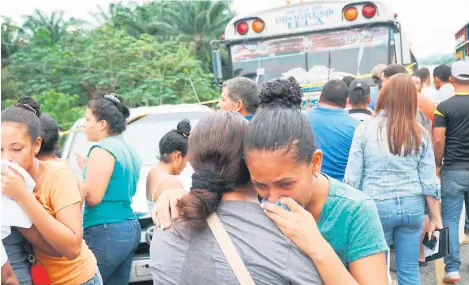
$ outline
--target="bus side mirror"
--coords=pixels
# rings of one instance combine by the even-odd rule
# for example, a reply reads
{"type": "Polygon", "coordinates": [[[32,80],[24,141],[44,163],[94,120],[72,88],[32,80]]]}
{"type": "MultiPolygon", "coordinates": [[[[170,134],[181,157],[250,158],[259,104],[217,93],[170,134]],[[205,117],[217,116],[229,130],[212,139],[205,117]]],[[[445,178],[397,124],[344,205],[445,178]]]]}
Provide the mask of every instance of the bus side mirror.
{"type": "Polygon", "coordinates": [[[212,69],[214,76],[214,80],[216,83],[220,83],[223,81],[222,66],[221,61],[220,52],[221,51],[212,49],[211,51],[212,59],[212,69]]]}

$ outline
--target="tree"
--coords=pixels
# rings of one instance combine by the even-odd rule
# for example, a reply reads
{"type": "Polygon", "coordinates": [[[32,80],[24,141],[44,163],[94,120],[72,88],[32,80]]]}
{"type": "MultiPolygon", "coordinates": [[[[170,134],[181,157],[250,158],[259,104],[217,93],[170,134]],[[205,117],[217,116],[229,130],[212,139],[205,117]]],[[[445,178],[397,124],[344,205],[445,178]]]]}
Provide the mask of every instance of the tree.
{"type": "Polygon", "coordinates": [[[171,41],[159,42],[152,36],[144,34],[137,40],[124,31],[107,26],[89,32],[76,35],[63,37],[59,43],[52,44],[48,30],[44,28],[37,29],[28,48],[16,53],[12,58],[12,64],[9,70],[12,79],[26,96],[30,96],[52,90],[60,93],[80,95],[77,104],[85,104],[95,93],[108,92],[114,92],[119,94],[129,106],[152,105],[168,103],[197,102],[196,93],[200,94],[200,100],[209,100],[219,95],[212,83],[212,75],[202,69],[200,61],[192,54],[187,44],[171,41]]]}
{"type": "Polygon", "coordinates": [[[24,16],[25,22],[22,27],[24,31],[30,35],[33,35],[38,28],[44,28],[48,30],[50,34],[50,38],[53,44],[59,42],[61,38],[69,32],[69,30],[75,30],[76,27],[82,25],[84,21],[72,18],[67,20],[64,19],[64,11],[55,11],[49,16],[40,11],[41,10],[36,9],[32,15],[28,15],[24,16]]]}
{"type": "Polygon", "coordinates": [[[23,46],[26,44],[22,36],[22,28],[18,26],[8,17],[2,17],[1,32],[1,54],[2,64],[1,62],[2,67],[9,65],[9,58],[15,53],[23,46]]]}
{"type": "Polygon", "coordinates": [[[74,122],[80,118],[84,116],[85,107],[77,107],[77,101],[79,97],[78,95],[72,95],[60,93],[53,91],[47,91],[33,96],[33,98],[41,103],[41,111],[47,114],[53,118],[57,123],[61,129],[68,129],[72,127],[74,122]]]}
{"type": "Polygon", "coordinates": [[[171,41],[159,42],[152,36],[144,34],[137,40],[123,31],[108,27],[97,29],[91,33],[89,44],[81,57],[87,69],[92,71],[83,74],[82,80],[89,90],[104,90],[115,92],[121,95],[125,102],[131,106],[152,105],[167,103],[197,102],[191,83],[192,79],[196,90],[204,91],[201,95],[203,100],[210,99],[218,95],[211,81],[212,75],[205,72],[201,67],[200,61],[192,56],[186,44],[171,41]]]}

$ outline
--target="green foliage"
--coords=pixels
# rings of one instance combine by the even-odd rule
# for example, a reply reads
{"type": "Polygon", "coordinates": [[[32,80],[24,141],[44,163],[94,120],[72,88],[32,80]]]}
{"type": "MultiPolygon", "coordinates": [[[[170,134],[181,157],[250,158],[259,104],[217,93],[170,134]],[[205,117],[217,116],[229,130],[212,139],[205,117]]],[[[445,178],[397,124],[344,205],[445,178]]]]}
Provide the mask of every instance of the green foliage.
{"type": "Polygon", "coordinates": [[[62,128],[67,128],[82,114],[83,108],[91,97],[99,93],[106,92],[116,92],[128,107],[147,105],[192,103],[214,99],[219,95],[218,89],[213,83],[213,76],[210,72],[209,41],[219,38],[228,22],[234,15],[226,1],[190,1],[186,2],[170,1],[154,1],[141,4],[112,4],[93,15],[101,22],[101,26],[90,30],[85,29],[84,22],[76,19],[65,19],[62,12],[55,12],[47,15],[37,10],[31,15],[25,17],[26,22],[21,28],[5,17],[2,26],[2,98],[12,103],[22,96],[32,96],[40,101],[44,110],[57,120],[62,128]]]}
{"type": "Polygon", "coordinates": [[[53,91],[47,91],[40,94],[33,96],[33,98],[41,103],[41,111],[47,114],[53,118],[57,123],[61,129],[68,129],[72,126],[75,121],[84,116],[85,106],[76,107],[76,102],[79,96],[75,95],[71,95],[60,93],[53,91]]]}

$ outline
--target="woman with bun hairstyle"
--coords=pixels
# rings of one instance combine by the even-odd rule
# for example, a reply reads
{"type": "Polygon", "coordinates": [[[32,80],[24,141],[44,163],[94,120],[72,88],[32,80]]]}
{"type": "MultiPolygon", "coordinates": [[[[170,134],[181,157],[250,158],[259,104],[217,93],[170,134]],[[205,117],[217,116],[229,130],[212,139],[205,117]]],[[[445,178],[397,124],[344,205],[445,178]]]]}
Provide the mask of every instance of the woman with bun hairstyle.
{"type": "Polygon", "coordinates": [[[292,240],[314,263],[325,284],[331,285],[342,284],[368,284],[376,285],[387,284],[387,278],[385,253],[388,249],[374,200],[362,192],[321,173],[322,152],[315,147],[314,135],[308,121],[296,105],[302,99],[296,83],[286,80],[276,80],[264,84],[261,93],[261,107],[248,125],[244,138],[244,152],[252,183],[261,197],[268,202],[261,204],[266,214],[288,238],[292,240]]]}
{"type": "Polygon", "coordinates": [[[77,156],[79,165],[84,168],[85,209],[84,214],[84,236],[87,243],[97,258],[99,268],[105,284],[113,285],[128,284],[133,255],[140,241],[141,228],[138,220],[131,207],[132,199],[136,192],[141,166],[141,161],[137,154],[127,143],[121,133],[126,129],[126,119],[130,114],[129,109],[121,103],[115,94],[99,96],[89,102],[85,115],[84,131],[88,140],[96,143],[89,151],[87,158],[77,156]]]}
{"type": "Polygon", "coordinates": [[[242,142],[248,123],[240,113],[221,111],[211,114],[201,119],[191,134],[189,142],[189,160],[195,172],[192,177],[191,191],[180,199],[175,206],[180,214],[173,222],[173,226],[167,230],[155,229],[150,248],[150,264],[154,285],[189,284],[217,284],[232,285],[240,284],[206,222],[206,218],[215,211],[256,285],[267,284],[271,285],[284,284],[323,284],[312,261],[305,255],[287,238],[281,233],[275,225],[264,213],[260,207],[257,194],[250,181],[250,176],[244,161],[243,147],[242,142]]]}
{"type": "MultiPolygon", "coordinates": [[[[36,262],[43,266],[49,276],[51,284],[65,285],[74,284],[102,284],[95,257],[83,239],[82,218],[80,205],[81,197],[76,177],[71,169],[63,164],[40,161],[35,157],[41,147],[40,126],[40,106],[38,102],[30,98],[23,98],[15,105],[3,111],[1,115],[2,123],[1,143],[2,149],[2,159],[15,163],[24,169],[35,180],[35,187],[32,193],[28,191],[24,178],[18,171],[10,167],[2,167],[2,193],[19,203],[34,224],[31,228],[14,228],[9,238],[19,237],[19,232],[31,243],[36,262]]],[[[25,259],[20,245],[8,240],[5,245],[10,261],[21,284],[31,284],[29,273],[23,266],[19,266],[25,259]]]]}
{"type": "Polygon", "coordinates": [[[146,194],[149,210],[152,211],[155,202],[163,191],[168,190],[176,190],[180,193],[185,193],[184,187],[177,176],[183,171],[187,164],[188,158],[187,154],[188,148],[188,141],[191,129],[190,121],[187,118],[179,122],[176,129],[170,131],[162,137],[159,143],[159,163],[150,170],[147,176],[146,189],[146,194]]]}

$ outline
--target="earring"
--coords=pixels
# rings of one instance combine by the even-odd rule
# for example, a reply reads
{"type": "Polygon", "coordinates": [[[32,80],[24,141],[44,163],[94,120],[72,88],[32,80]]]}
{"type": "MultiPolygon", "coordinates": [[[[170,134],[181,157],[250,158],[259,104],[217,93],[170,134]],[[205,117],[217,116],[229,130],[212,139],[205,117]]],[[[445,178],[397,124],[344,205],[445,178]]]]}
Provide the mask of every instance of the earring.
{"type": "Polygon", "coordinates": [[[313,174],[317,179],[318,175],[318,172],[314,172],[313,174]]]}

